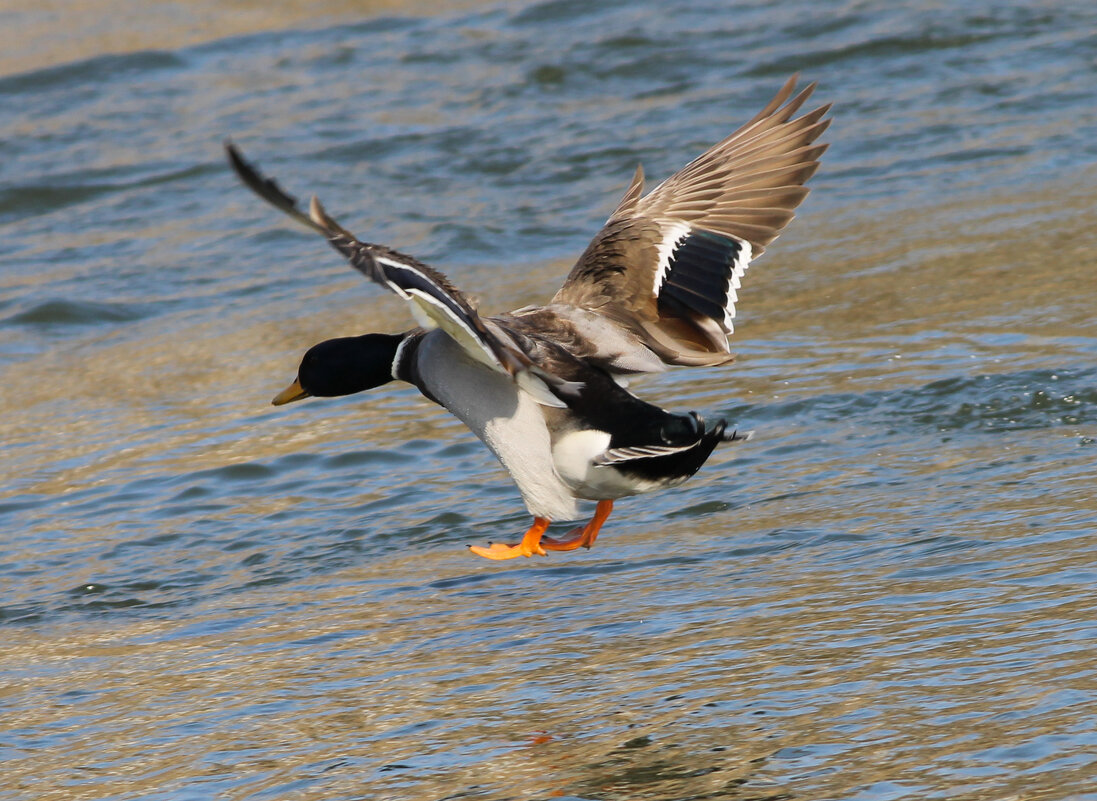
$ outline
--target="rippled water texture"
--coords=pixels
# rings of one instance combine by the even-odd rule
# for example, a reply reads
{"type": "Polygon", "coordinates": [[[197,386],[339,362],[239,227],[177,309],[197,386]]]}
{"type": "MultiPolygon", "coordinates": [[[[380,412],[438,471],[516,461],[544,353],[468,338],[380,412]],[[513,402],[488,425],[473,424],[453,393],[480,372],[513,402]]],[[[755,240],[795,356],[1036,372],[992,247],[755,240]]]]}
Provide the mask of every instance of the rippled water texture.
{"type": "Polygon", "coordinates": [[[1097,286],[1097,6],[1091,3],[761,2],[288,5],[275,17],[244,3],[174,6],[98,0],[60,12],[49,4],[0,13],[6,74],[0,75],[0,416],[3,450],[0,496],[0,799],[1097,799],[1097,500],[1097,338],[1093,300],[1097,286]],[[547,298],[618,198],[638,160],[657,181],[740,124],[797,69],[835,106],[832,145],[800,217],[749,273],[741,294],[733,368],[673,372],[636,388],[664,405],[727,417],[756,438],[723,450],[685,487],[621,502],[594,550],[502,564],[471,558],[464,545],[514,537],[528,522],[515,489],[469,432],[407,388],[392,385],[364,396],[270,408],[305,348],[322,338],[409,326],[407,312],[241,188],[223,164],[221,141],[229,135],[296,193],[316,192],[349,227],[436,264],[492,312],[547,298]]]}

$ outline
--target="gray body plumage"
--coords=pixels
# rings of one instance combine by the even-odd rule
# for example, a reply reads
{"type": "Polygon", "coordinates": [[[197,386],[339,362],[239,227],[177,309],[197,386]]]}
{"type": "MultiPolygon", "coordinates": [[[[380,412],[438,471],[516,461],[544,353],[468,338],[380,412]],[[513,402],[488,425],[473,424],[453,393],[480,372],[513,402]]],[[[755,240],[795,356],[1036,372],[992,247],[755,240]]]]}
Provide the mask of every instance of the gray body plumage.
{"type": "Polygon", "coordinates": [[[552,459],[552,438],[543,411],[545,407],[508,377],[472,359],[455,341],[440,330],[420,334],[416,347],[405,351],[409,364],[400,371],[428,397],[443,406],[466,425],[491,451],[513,478],[530,513],[551,520],[572,520],[579,517],[579,507],[575,495],[559,476],[552,459]]]}

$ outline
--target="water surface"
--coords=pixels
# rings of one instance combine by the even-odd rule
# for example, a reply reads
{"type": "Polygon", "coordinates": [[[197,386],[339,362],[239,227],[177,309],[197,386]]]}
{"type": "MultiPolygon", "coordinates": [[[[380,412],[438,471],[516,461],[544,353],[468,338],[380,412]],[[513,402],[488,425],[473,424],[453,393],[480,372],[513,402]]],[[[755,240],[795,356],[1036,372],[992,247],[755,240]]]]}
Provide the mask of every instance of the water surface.
{"type": "Polygon", "coordinates": [[[1095,460],[1097,456],[1097,228],[1097,12],[1086,4],[970,3],[576,3],[323,6],[325,16],[236,14],[223,26],[172,21],[166,5],[138,13],[119,0],[112,8],[132,26],[47,33],[49,7],[9,15],[25,41],[0,76],[0,380],[3,469],[0,487],[1,799],[914,799],[1097,798],[1095,460]],[[643,396],[755,429],[753,441],[722,450],[683,488],[620,502],[595,550],[502,564],[473,559],[463,546],[518,535],[528,522],[514,487],[470,433],[408,388],[391,385],[361,397],[270,407],[306,347],[326,337],[410,327],[406,311],[237,185],[219,150],[228,135],[295,193],[317,192],[348,227],[440,267],[492,312],[548,298],[623,191],[638,160],[657,182],[738,125],[799,69],[835,107],[830,150],[799,217],[744,280],[731,369],[674,372],[638,385],[643,396]]]}

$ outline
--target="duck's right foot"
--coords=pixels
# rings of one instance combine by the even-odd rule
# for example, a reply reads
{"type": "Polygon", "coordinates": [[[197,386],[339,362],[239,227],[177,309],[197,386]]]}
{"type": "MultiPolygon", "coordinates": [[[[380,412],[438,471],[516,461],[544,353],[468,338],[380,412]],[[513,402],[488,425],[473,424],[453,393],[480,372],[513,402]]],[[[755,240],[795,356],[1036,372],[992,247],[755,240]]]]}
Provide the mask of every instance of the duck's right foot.
{"type": "Polygon", "coordinates": [[[558,551],[569,551],[582,547],[588,549],[592,547],[602,526],[611,513],[613,506],[613,500],[603,500],[598,503],[595,514],[591,520],[584,526],[575,528],[570,532],[571,536],[566,539],[560,540],[548,537],[543,537],[540,544],[547,550],[558,551]]]}

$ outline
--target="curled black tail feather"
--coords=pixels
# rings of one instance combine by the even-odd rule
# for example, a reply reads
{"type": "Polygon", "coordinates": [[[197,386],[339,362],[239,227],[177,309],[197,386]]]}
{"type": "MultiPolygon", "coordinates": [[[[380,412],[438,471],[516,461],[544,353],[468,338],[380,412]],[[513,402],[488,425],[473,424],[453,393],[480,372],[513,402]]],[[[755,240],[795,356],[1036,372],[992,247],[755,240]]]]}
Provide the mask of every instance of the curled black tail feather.
{"type": "MultiPolygon", "coordinates": [[[[739,432],[737,428],[728,433],[723,433],[721,439],[724,442],[744,442],[753,438],[754,434],[753,430],[743,432],[739,432]]],[[[720,422],[724,425],[724,420],[720,422]]]]}

